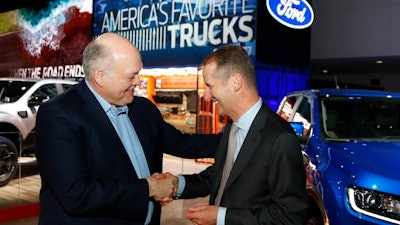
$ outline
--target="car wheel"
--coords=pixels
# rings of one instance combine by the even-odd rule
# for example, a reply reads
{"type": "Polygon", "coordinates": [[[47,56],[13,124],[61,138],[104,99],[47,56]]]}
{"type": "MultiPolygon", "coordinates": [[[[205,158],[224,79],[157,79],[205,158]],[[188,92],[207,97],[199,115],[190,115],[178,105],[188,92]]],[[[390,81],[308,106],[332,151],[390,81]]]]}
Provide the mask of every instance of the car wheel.
{"type": "Polygon", "coordinates": [[[17,149],[13,143],[8,139],[4,137],[0,137],[0,187],[7,185],[14,177],[17,171],[18,156],[18,152],[17,149]]]}

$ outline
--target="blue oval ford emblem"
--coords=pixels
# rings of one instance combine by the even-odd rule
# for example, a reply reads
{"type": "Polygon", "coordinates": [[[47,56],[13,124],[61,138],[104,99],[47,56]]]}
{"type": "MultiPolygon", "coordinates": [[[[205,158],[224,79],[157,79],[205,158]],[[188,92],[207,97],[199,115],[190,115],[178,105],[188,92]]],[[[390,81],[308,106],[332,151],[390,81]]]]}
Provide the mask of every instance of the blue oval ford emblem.
{"type": "Polygon", "coordinates": [[[312,23],[314,19],[314,14],[312,9],[309,3],[305,0],[266,0],[266,5],[270,14],[279,22],[291,28],[298,29],[303,29],[309,27],[312,23]]]}

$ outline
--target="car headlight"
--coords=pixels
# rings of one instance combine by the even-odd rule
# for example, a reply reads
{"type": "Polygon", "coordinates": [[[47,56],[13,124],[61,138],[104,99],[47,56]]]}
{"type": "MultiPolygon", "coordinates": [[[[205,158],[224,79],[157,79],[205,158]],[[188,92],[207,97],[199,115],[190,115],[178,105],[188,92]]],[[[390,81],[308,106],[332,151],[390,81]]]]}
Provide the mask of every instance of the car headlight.
{"type": "Polygon", "coordinates": [[[373,190],[352,186],[354,187],[349,187],[347,191],[348,193],[349,202],[353,210],[360,213],[379,219],[385,221],[396,224],[400,224],[400,196],[393,195],[373,190]]]}

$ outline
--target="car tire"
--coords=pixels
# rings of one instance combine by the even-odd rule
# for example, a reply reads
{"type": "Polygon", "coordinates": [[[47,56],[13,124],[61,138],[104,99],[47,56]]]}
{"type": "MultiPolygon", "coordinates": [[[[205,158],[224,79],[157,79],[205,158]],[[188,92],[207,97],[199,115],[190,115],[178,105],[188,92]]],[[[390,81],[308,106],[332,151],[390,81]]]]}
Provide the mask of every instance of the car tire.
{"type": "Polygon", "coordinates": [[[7,185],[14,177],[17,171],[18,159],[18,151],[13,142],[7,138],[3,137],[0,137],[0,187],[7,185]]]}

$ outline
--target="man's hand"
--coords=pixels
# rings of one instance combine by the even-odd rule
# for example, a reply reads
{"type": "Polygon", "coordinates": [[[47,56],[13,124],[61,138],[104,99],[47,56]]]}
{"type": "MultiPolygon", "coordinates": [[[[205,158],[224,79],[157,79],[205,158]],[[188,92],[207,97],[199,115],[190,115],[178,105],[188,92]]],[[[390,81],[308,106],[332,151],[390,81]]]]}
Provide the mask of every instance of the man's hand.
{"type": "Polygon", "coordinates": [[[193,224],[202,225],[215,225],[217,221],[218,210],[218,206],[208,205],[206,205],[202,206],[190,207],[186,213],[186,218],[192,221],[193,224]]]}
{"type": "Polygon", "coordinates": [[[151,176],[146,178],[148,182],[149,186],[149,196],[154,198],[155,200],[160,201],[162,205],[166,205],[167,204],[173,200],[173,196],[175,196],[178,189],[178,178],[170,173],[155,173],[151,176]]]}
{"type": "Polygon", "coordinates": [[[174,196],[175,196],[179,186],[178,178],[170,173],[168,172],[164,173],[154,173],[152,176],[158,179],[170,178],[173,179],[173,183],[176,188],[174,191],[174,192],[173,196],[163,197],[154,197],[154,200],[158,201],[162,206],[166,206],[167,205],[174,200],[174,196]]]}

